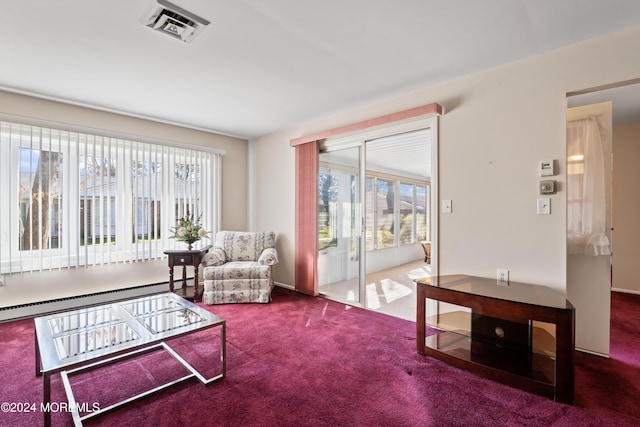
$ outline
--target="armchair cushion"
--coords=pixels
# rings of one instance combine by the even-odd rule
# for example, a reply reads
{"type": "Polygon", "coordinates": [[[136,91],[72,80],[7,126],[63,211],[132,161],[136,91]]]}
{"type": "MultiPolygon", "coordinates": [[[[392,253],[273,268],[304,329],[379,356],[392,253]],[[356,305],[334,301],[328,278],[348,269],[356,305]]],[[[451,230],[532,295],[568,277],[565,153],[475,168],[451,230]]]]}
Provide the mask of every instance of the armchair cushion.
{"type": "Polygon", "coordinates": [[[250,279],[256,280],[269,279],[270,275],[270,269],[266,266],[262,266],[254,261],[250,261],[246,262],[229,262],[217,268],[205,268],[204,277],[205,280],[227,280],[235,282],[250,279]]]}
{"type": "Polygon", "coordinates": [[[216,234],[214,247],[223,249],[226,255],[226,261],[257,261],[264,249],[269,248],[275,248],[275,232],[243,232],[221,231],[216,234]]]}

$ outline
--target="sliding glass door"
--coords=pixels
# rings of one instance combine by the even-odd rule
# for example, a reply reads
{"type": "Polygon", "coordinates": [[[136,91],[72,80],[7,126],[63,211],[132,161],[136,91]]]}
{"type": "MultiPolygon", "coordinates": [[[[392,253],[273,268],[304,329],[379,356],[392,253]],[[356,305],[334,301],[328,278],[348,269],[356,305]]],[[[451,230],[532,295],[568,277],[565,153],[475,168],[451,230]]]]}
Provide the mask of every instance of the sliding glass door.
{"type": "Polygon", "coordinates": [[[363,231],[360,171],[361,145],[351,147],[321,152],[318,182],[318,249],[318,276],[320,293],[328,295],[335,299],[361,306],[361,273],[363,269],[362,250],[363,231]]]}
{"type": "Polygon", "coordinates": [[[415,279],[435,274],[437,255],[435,218],[432,214],[437,200],[433,180],[436,175],[435,150],[435,122],[423,122],[426,126],[401,126],[323,141],[319,146],[318,205],[318,247],[317,280],[319,293],[336,300],[408,319],[415,318],[415,279]]]}

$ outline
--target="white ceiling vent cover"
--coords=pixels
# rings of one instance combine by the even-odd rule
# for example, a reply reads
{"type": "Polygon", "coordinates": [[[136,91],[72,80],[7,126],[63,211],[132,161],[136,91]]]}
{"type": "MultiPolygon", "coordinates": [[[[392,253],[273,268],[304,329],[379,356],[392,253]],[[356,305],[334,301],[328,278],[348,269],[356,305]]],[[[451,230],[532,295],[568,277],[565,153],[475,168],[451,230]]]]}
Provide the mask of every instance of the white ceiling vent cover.
{"type": "Polygon", "coordinates": [[[166,0],[156,0],[157,4],[153,4],[142,17],[140,21],[143,25],[188,43],[192,41],[210,22],[209,21],[183,9],[173,4],[166,0]]]}

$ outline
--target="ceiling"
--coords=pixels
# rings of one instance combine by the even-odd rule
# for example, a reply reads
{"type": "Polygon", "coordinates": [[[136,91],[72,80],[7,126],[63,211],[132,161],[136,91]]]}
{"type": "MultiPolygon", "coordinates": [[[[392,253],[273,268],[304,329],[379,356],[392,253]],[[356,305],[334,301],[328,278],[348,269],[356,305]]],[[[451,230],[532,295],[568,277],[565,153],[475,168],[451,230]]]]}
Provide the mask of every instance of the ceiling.
{"type": "Polygon", "coordinates": [[[321,116],[537,54],[597,36],[640,24],[640,2],[636,0],[339,0],[173,0],[176,4],[212,22],[192,43],[185,43],[145,27],[139,21],[155,0],[0,0],[4,18],[0,31],[0,85],[1,89],[247,138],[263,135],[321,116]]]}

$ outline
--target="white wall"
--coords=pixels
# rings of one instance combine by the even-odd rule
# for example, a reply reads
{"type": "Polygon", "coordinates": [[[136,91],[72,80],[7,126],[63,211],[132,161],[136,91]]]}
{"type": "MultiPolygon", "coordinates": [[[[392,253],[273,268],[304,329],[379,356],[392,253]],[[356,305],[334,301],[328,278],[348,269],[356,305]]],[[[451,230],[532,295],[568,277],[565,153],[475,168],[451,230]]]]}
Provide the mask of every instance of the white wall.
{"type": "Polygon", "coordinates": [[[274,272],[276,281],[293,286],[294,274],[294,237],[295,233],[294,202],[295,179],[294,150],[288,143],[292,138],[433,102],[443,104],[446,113],[440,118],[439,159],[440,199],[453,199],[454,213],[440,216],[439,268],[441,274],[465,273],[495,278],[496,267],[509,268],[511,280],[543,284],[566,292],[566,272],[565,136],[566,92],[637,78],[640,71],[640,27],[627,30],[465,77],[420,89],[398,96],[312,120],[286,130],[257,139],[256,229],[274,229],[278,234],[280,263],[274,272]],[[558,160],[560,192],[552,197],[552,215],[536,215],[537,182],[537,162],[549,159],[558,160]]]}
{"type": "Polygon", "coordinates": [[[640,240],[640,224],[638,220],[640,216],[640,192],[638,192],[637,184],[640,180],[640,123],[636,123],[613,127],[613,149],[614,153],[613,170],[613,224],[614,228],[612,241],[613,247],[613,289],[631,293],[640,294],[640,280],[638,280],[638,247],[640,240]]]}

